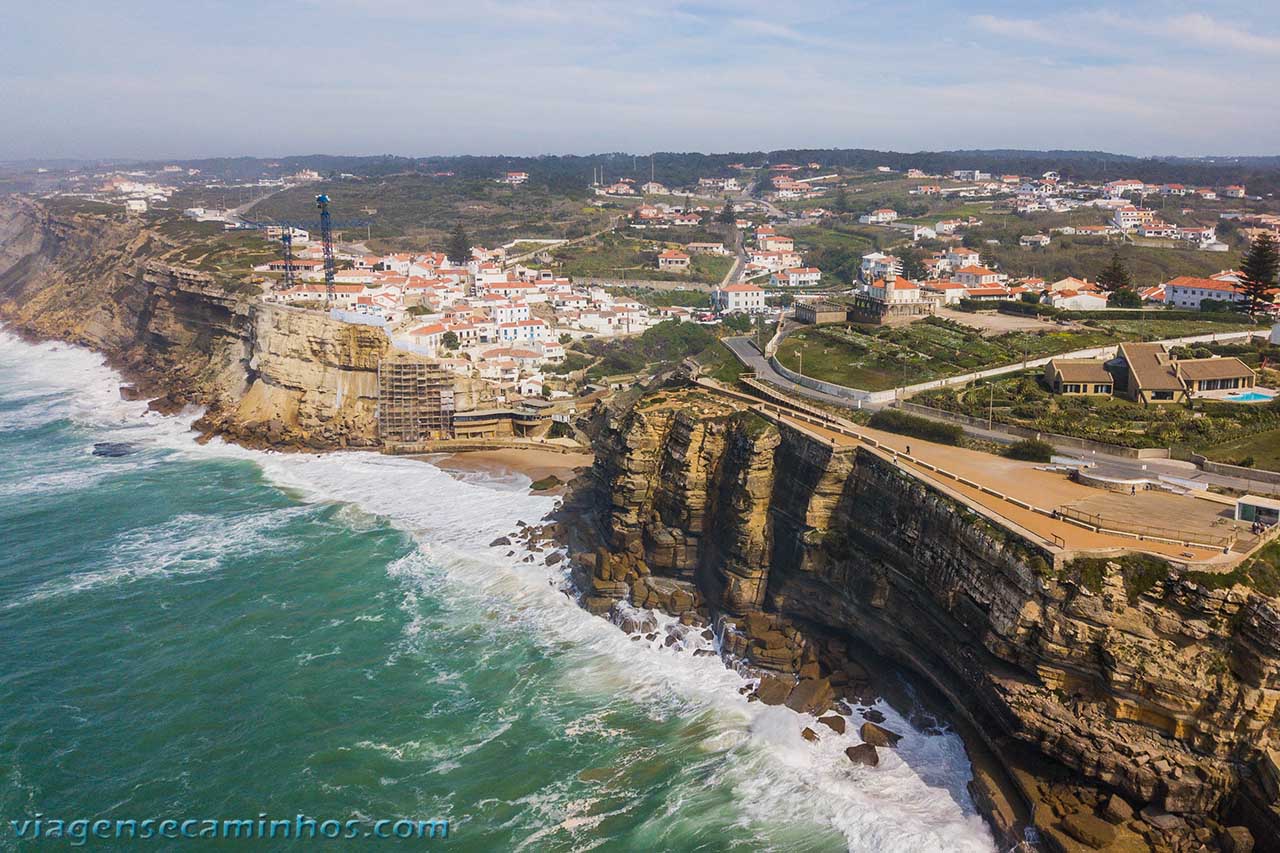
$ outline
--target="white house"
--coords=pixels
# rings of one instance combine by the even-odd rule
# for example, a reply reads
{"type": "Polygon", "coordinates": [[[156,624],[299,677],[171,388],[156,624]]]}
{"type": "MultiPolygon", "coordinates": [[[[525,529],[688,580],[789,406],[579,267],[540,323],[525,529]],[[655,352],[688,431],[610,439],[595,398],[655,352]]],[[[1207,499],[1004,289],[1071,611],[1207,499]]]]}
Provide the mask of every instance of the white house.
{"type": "Polygon", "coordinates": [[[888,274],[900,275],[902,271],[901,260],[895,256],[877,252],[873,252],[863,256],[860,267],[861,278],[865,281],[871,281],[878,278],[883,278],[888,274]]]}
{"type": "Polygon", "coordinates": [[[1188,276],[1180,276],[1164,283],[1166,304],[1173,307],[1200,309],[1202,301],[1206,299],[1224,302],[1245,302],[1247,298],[1235,282],[1208,278],[1200,278],[1188,276]]]}
{"type": "Polygon", "coordinates": [[[408,334],[410,341],[416,350],[430,357],[435,357],[442,344],[442,338],[447,329],[443,324],[435,323],[412,329],[408,334]]]}
{"type": "Polygon", "coordinates": [[[859,222],[863,224],[887,224],[895,221],[899,218],[896,210],[885,208],[880,208],[872,211],[859,217],[859,222]]]}
{"type": "Polygon", "coordinates": [[[683,252],[677,250],[669,249],[659,254],[658,259],[658,268],[661,270],[684,271],[689,268],[691,259],[689,255],[683,252]]]}
{"type": "Polygon", "coordinates": [[[765,293],[763,289],[755,285],[749,284],[731,284],[724,287],[714,289],[712,296],[713,305],[725,313],[762,313],[765,309],[765,293]]]}
{"type": "Polygon", "coordinates": [[[1107,308],[1107,298],[1104,294],[1066,289],[1059,291],[1051,291],[1046,293],[1045,300],[1055,308],[1070,310],[1101,310],[1107,308]]]}
{"type": "Polygon", "coordinates": [[[815,267],[792,267],[772,273],[770,280],[771,287],[798,287],[817,285],[821,278],[821,271],[815,267]]]}
{"type": "Polygon", "coordinates": [[[963,266],[956,271],[956,279],[968,288],[992,286],[999,284],[1000,277],[998,273],[985,267],[977,266],[963,266]]]}
{"type": "Polygon", "coordinates": [[[922,295],[919,286],[915,283],[907,279],[891,275],[885,278],[876,280],[867,286],[867,295],[877,301],[888,304],[899,304],[917,302],[921,301],[922,295]]]}
{"type": "Polygon", "coordinates": [[[497,328],[499,339],[505,342],[522,341],[539,342],[547,338],[550,329],[545,322],[537,318],[504,323],[499,323],[497,328]]]}
{"type": "Polygon", "coordinates": [[[1153,210],[1140,208],[1131,205],[1127,205],[1116,210],[1113,216],[1113,225],[1123,230],[1129,230],[1154,222],[1157,213],[1153,210]]]}

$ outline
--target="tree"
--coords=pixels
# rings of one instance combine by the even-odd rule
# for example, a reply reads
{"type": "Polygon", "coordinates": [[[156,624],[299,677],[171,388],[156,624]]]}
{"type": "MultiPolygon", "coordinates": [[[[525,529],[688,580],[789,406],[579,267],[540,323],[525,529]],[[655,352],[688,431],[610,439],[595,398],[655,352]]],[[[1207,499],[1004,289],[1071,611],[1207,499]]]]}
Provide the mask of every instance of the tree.
{"type": "Polygon", "coordinates": [[[736,223],[736,216],[733,205],[732,200],[726,200],[725,204],[717,218],[720,223],[732,225],[736,223]]]}
{"type": "Polygon", "coordinates": [[[847,192],[844,186],[840,185],[837,189],[833,201],[833,208],[838,213],[847,213],[849,210],[849,201],[847,192]]]}
{"type": "Polygon", "coordinates": [[[918,280],[925,277],[925,270],[921,261],[921,253],[912,247],[899,252],[899,256],[901,263],[902,275],[909,280],[918,280]]]}
{"type": "Polygon", "coordinates": [[[1142,305],[1142,298],[1137,292],[1129,288],[1121,288],[1110,292],[1108,298],[1108,305],[1112,307],[1123,308],[1140,308],[1142,305]]]}
{"type": "Polygon", "coordinates": [[[459,340],[457,335],[452,331],[446,331],[441,338],[441,342],[444,347],[449,350],[456,350],[459,345],[459,340]]]}
{"type": "Polygon", "coordinates": [[[446,254],[449,260],[455,263],[463,265],[469,262],[471,258],[470,241],[460,221],[455,226],[454,230],[450,236],[446,248],[446,254]]]}
{"type": "Polygon", "coordinates": [[[1118,253],[1114,253],[1110,263],[1098,274],[1097,281],[1100,288],[1109,293],[1113,293],[1117,291],[1133,291],[1133,280],[1132,275],[1120,257],[1118,253]]]}
{"type": "Polygon", "coordinates": [[[1280,249],[1271,235],[1264,231],[1253,240],[1241,266],[1243,277],[1239,287],[1245,299],[1241,306],[1252,316],[1264,306],[1272,303],[1273,293],[1280,270],[1280,249]]]}

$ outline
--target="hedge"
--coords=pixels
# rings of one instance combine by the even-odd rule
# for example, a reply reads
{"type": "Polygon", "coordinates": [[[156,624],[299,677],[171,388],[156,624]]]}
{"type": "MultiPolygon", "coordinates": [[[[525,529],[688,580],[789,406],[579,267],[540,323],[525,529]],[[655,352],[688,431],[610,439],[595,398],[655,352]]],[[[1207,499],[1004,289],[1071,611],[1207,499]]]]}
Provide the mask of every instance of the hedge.
{"type": "Polygon", "coordinates": [[[954,445],[959,444],[964,431],[960,425],[934,421],[926,418],[910,414],[897,409],[882,409],[872,415],[868,425],[873,428],[910,436],[938,443],[954,445]]]}
{"type": "Polygon", "coordinates": [[[1014,459],[1037,462],[1050,462],[1053,454],[1053,447],[1048,442],[1032,439],[1025,439],[1005,447],[1002,451],[1002,455],[1014,459]]]}

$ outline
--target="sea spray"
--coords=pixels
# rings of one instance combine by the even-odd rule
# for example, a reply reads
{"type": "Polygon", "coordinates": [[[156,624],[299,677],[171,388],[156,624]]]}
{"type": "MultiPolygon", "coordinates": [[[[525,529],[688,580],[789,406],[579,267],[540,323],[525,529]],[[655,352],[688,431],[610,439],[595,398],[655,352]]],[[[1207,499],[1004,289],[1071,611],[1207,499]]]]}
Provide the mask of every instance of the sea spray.
{"type": "Polygon", "coordinates": [[[957,736],[918,734],[886,704],[876,706],[905,738],[875,769],[851,767],[842,750],[858,739],[825,733],[816,744],[798,737],[814,718],[746,701],[741,677],[713,657],[694,657],[702,641],[671,647],[632,638],[578,607],[565,592],[565,570],[486,544],[546,515],[556,500],[472,475],[463,481],[421,462],[366,453],[262,453],[215,441],[199,446],[189,428],[198,412],[165,418],[118,397],[119,378],[93,353],[59,344],[30,345],[6,334],[0,337],[0,417],[11,423],[0,480],[0,512],[13,534],[0,547],[1,624],[20,651],[0,701],[8,784],[0,802],[5,814],[161,810],[192,814],[269,809],[450,818],[450,847],[556,849],[990,850],[992,838],[964,792],[970,769],[957,736]],[[116,459],[91,456],[101,441],[129,441],[138,452],[116,459]],[[47,479],[31,494],[4,492],[61,463],[63,479],[47,479]],[[73,772],[93,755],[93,773],[73,772]]]}

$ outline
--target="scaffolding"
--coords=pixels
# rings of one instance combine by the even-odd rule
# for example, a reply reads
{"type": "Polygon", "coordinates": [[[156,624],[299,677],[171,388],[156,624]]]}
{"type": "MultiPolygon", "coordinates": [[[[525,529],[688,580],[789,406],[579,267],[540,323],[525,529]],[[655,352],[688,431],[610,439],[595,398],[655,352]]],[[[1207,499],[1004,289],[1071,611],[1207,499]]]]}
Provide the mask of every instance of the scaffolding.
{"type": "Polygon", "coordinates": [[[454,392],[452,375],[431,362],[401,357],[380,360],[378,367],[379,390],[377,416],[380,437],[384,444],[416,443],[453,437],[454,392]]]}

